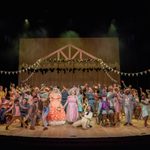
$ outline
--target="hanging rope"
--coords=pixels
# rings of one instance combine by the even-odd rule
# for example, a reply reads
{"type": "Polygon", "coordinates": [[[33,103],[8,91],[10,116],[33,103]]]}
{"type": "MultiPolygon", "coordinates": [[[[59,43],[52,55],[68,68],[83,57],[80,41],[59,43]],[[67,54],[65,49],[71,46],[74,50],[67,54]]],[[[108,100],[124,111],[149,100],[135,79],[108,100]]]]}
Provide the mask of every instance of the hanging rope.
{"type": "Polygon", "coordinates": [[[110,80],[116,83],[119,81],[116,80],[112,77],[111,76],[105,69],[104,72],[110,80]]]}
{"type": "Polygon", "coordinates": [[[27,82],[34,74],[34,72],[33,72],[24,80],[20,82],[24,83],[27,82]]]}

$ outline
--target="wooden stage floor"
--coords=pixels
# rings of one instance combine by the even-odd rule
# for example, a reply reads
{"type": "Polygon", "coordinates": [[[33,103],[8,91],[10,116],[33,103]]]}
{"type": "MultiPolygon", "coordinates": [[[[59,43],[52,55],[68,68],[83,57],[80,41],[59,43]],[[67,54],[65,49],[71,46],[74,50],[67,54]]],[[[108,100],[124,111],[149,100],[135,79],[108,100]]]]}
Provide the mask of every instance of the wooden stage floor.
{"type": "MultiPolygon", "coordinates": [[[[133,119],[133,126],[125,126],[123,125],[124,121],[119,125],[121,126],[109,127],[103,127],[95,123],[95,119],[94,117],[91,124],[92,126],[93,127],[87,130],[84,130],[80,127],[75,128],[71,126],[73,125],[67,124],[59,126],[49,126],[48,130],[44,131],[42,126],[36,126],[36,130],[25,129],[20,127],[20,123],[18,122],[13,123],[9,128],[9,130],[5,130],[5,125],[0,125],[0,135],[4,136],[4,135],[8,136],[12,136],[31,137],[50,138],[99,138],[114,137],[118,137],[137,136],[150,135],[150,128],[145,128],[143,125],[143,120],[137,120],[133,119]]],[[[149,125],[150,124],[150,120],[148,120],[149,125]]]]}

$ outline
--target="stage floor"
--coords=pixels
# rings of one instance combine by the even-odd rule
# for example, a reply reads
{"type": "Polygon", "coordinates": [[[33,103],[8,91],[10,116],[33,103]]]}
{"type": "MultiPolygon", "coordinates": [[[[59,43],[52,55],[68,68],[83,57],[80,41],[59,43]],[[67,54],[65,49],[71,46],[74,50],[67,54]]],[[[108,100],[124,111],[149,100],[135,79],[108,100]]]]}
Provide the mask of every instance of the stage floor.
{"type": "MultiPolygon", "coordinates": [[[[27,129],[23,128],[20,127],[20,123],[18,122],[13,123],[9,128],[9,130],[5,130],[6,125],[0,125],[0,135],[13,136],[33,137],[50,138],[92,138],[111,137],[118,137],[135,136],[150,135],[150,128],[145,128],[143,125],[143,120],[139,120],[133,119],[133,126],[125,126],[123,125],[124,121],[118,126],[112,127],[103,127],[99,125],[96,124],[95,119],[94,117],[91,124],[92,126],[93,127],[87,130],[84,130],[80,127],[74,128],[72,125],[68,124],[63,125],[59,126],[50,126],[49,125],[48,130],[43,131],[43,127],[41,126],[36,126],[36,129],[34,130],[30,130],[28,127],[27,129]]],[[[150,124],[150,120],[148,120],[149,125],[150,124]]]]}

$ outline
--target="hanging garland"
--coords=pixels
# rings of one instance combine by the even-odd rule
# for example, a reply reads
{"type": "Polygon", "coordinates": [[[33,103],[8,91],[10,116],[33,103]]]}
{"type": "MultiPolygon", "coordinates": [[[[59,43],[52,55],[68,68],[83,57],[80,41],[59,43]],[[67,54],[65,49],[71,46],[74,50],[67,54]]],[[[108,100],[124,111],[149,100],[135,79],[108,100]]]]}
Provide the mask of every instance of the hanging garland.
{"type": "MultiPolygon", "coordinates": [[[[26,72],[30,70],[32,72],[31,70],[35,70],[41,67],[42,63],[45,62],[47,63],[45,64],[52,64],[56,63],[60,64],[63,63],[65,67],[66,62],[68,65],[71,64],[74,66],[73,64],[82,64],[83,68],[87,67],[88,65],[86,64],[90,64],[90,66],[93,62],[94,64],[98,63],[101,67],[103,69],[108,70],[122,76],[135,77],[133,76],[145,75],[149,73],[150,73],[150,69],[145,70],[140,72],[133,72],[127,73],[129,72],[123,72],[111,67],[104,62],[103,61],[102,59],[86,59],[82,60],[78,59],[71,60],[59,59],[60,60],[54,59],[49,59],[41,58],[43,59],[39,59],[32,65],[24,64],[20,67],[23,68],[18,70],[19,71],[8,71],[0,70],[0,74],[10,75],[13,74],[11,75],[20,74],[26,72]]],[[[66,68],[61,68],[64,69],[68,69],[66,68]]],[[[94,71],[94,68],[93,69],[94,71]]]]}

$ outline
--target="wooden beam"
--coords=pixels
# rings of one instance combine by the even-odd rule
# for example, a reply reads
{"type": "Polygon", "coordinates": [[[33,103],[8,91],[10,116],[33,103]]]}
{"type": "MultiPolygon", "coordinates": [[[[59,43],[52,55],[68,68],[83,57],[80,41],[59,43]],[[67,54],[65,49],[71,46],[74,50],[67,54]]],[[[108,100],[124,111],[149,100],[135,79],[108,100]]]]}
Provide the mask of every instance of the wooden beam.
{"type": "Polygon", "coordinates": [[[61,51],[69,46],[69,44],[67,45],[63,46],[65,47],[60,48],[57,50],[42,58],[39,59],[44,60],[52,56],[61,51]]]}
{"type": "Polygon", "coordinates": [[[65,59],[68,60],[69,58],[62,52],[64,51],[60,51],[60,52],[65,59]]]}
{"type": "Polygon", "coordinates": [[[70,46],[72,47],[80,52],[80,57],[82,54],[82,53],[91,58],[92,59],[99,59],[99,58],[94,56],[89,53],[88,53],[81,49],[73,45],[70,46]]]}
{"type": "Polygon", "coordinates": [[[57,60],[60,60],[60,52],[58,52],[57,55],[57,60]]]}
{"type": "Polygon", "coordinates": [[[69,45],[68,49],[69,47],[69,59],[71,59],[71,46],[69,45]]]}
{"type": "Polygon", "coordinates": [[[79,51],[77,51],[73,56],[71,59],[74,59],[79,53],[79,51]]]}
{"type": "Polygon", "coordinates": [[[82,52],[80,50],[80,60],[83,60],[82,56],[82,52]]]}

